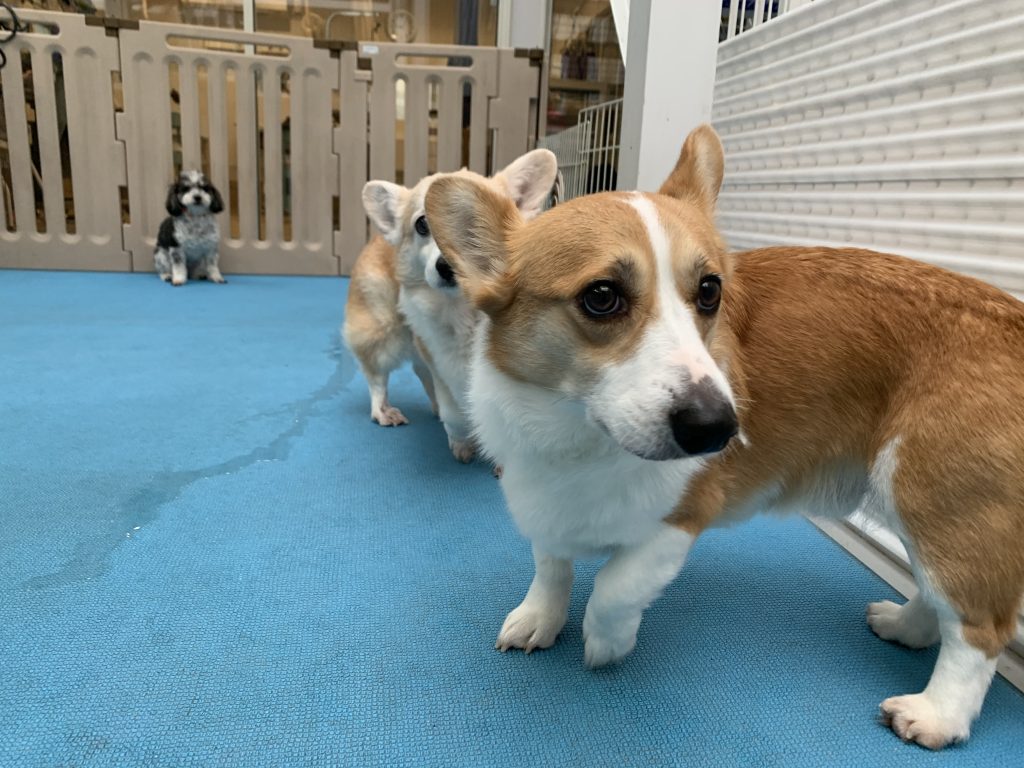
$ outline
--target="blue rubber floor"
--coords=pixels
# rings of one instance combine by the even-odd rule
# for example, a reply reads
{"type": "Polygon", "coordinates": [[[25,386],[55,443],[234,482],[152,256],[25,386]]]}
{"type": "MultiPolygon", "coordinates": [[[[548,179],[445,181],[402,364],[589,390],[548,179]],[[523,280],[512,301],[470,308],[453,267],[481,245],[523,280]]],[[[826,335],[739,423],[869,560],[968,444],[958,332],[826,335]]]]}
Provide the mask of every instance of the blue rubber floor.
{"type": "Polygon", "coordinates": [[[0,766],[557,766],[1024,766],[1024,697],[998,679],[970,743],[937,755],[902,743],[874,719],[881,698],[922,688],[935,654],[899,649],[874,638],[862,619],[866,601],[894,596],[890,589],[803,521],[763,519],[700,540],[683,574],[648,613],[634,655],[614,669],[590,673],[582,665],[581,618],[595,566],[581,563],[569,624],[555,648],[528,656],[492,650],[501,619],[522,597],[531,577],[529,546],[514,530],[488,467],[456,464],[411,372],[395,375],[392,398],[414,423],[388,430],[370,423],[365,386],[336,338],[346,292],[344,280],[232,277],[228,286],[193,284],[175,290],[149,275],[0,272],[0,766]]]}

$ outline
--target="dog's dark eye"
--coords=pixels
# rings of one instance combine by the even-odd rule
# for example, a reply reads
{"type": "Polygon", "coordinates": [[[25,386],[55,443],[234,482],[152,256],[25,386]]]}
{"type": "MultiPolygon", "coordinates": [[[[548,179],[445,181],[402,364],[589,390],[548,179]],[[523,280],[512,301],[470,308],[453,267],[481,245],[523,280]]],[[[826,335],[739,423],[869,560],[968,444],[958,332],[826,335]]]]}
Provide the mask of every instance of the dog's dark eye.
{"type": "Polygon", "coordinates": [[[627,305],[620,287],[611,281],[604,280],[593,283],[586,287],[579,297],[579,302],[583,311],[592,318],[604,319],[618,315],[626,311],[627,305]]]}
{"type": "Polygon", "coordinates": [[[720,278],[715,275],[708,275],[702,279],[698,289],[697,300],[697,307],[700,312],[704,314],[712,314],[716,312],[720,304],[722,291],[720,278]]]}
{"type": "Polygon", "coordinates": [[[420,236],[425,237],[429,236],[430,230],[427,222],[425,216],[419,216],[414,223],[414,229],[420,236]]]}

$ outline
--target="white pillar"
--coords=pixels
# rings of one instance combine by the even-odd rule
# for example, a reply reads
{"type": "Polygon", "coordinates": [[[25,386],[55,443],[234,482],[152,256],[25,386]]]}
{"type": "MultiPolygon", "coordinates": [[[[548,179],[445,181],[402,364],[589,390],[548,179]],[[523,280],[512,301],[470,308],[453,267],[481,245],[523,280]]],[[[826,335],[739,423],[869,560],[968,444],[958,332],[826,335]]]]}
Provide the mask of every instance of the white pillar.
{"type": "Polygon", "coordinates": [[[628,63],[626,67],[620,156],[617,183],[620,190],[655,191],[671,170],[687,133],[699,124],[710,121],[722,2],[717,0],[631,0],[628,13],[628,63]]]}
{"type": "MultiPolygon", "coordinates": [[[[256,0],[243,0],[243,31],[250,33],[255,32],[256,4],[256,0]]],[[[255,51],[253,44],[246,43],[244,47],[244,53],[250,56],[254,55],[255,51]]]]}
{"type": "Polygon", "coordinates": [[[547,50],[549,43],[549,25],[551,14],[551,0],[499,0],[497,41],[498,47],[526,48],[538,48],[547,50]]]}
{"type": "Polygon", "coordinates": [[[627,52],[628,46],[628,32],[630,0],[610,0],[612,13],[618,39],[621,56],[624,66],[628,66],[627,52]]]}

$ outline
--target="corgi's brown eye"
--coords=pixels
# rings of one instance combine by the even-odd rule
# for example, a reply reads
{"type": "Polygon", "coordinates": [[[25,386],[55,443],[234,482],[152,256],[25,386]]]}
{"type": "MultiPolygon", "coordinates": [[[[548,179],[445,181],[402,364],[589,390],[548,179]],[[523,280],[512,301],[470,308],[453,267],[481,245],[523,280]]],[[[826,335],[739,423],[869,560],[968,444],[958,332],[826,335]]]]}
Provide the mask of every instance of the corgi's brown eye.
{"type": "Polygon", "coordinates": [[[703,278],[699,286],[697,298],[697,307],[700,312],[704,314],[712,314],[716,312],[720,304],[722,291],[720,278],[715,275],[709,275],[703,278]]]}
{"type": "Polygon", "coordinates": [[[430,230],[425,216],[419,216],[414,223],[414,229],[420,236],[425,237],[429,236],[430,230]]]}
{"type": "Polygon", "coordinates": [[[591,317],[601,319],[618,315],[626,311],[627,307],[626,301],[619,286],[610,281],[596,281],[585,288],[578,300],[583,311],[591,317]]]}

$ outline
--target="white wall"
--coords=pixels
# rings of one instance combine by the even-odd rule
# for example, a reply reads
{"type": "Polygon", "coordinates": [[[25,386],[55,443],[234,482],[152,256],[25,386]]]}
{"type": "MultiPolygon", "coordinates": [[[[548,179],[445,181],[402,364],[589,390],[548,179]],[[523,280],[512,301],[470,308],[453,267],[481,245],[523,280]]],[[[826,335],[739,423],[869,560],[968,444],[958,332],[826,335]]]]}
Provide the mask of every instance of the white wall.
{"type": "Polygon", "coordinates": [[[701,123],[710,121],[714,86],[721,8],[720,0],[634,0],[629,4],[628,63],[626,68],[621,150],[618,177],[618,189],[656,191],[671,168],[687,133],[701,123]]]}
{"type": "Polygon", "coordinates": [[[551,0],[499,0],[498,47],[529,48],[547,49],[549,42],[548,28],[551,15],[551,0]]]}

